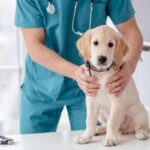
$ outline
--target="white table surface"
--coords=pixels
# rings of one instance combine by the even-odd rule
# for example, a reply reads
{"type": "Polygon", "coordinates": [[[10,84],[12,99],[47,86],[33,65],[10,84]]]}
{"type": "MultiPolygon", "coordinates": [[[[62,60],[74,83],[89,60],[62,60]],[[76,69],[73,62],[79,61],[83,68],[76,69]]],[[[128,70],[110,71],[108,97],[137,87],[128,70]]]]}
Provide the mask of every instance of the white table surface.
{"type": "Polygon", "coordinates": [[[115,147],[110,147],[112,148],[106,147],[104,147],[101,142],[104,137],[105,136],[100,136],[94,137],[91,143],[83,145],[79,145],[74,143],[74,141],[75,137],[81,134],[83,132],[79,131],[77,132],[61,132],[51,133],[23,135],[19,135],[11,136],[12,137],[17,141],[20,143],[16,145],[6,146],[0,146],[0,150],[105,150],[109,149],[116,150],[134,150],[132,149],[139,150],[150,150],[150,137],[149,139],[144,141],[140,141],[135,139],[134,135],[128,135],[120,136],[119,139],[119,144],[115,147]]]}

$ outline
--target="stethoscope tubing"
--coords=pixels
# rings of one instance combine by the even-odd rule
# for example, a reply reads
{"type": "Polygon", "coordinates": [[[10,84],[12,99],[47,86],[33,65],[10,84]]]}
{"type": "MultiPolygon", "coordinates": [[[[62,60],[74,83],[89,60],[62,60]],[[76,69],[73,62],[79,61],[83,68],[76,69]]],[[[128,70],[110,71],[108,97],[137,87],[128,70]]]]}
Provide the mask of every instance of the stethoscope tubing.
{"type": "MultiPolygon", "coordinates": [[[[77,10],[78,2],[78,0],[74,0],[77,1],[75,3],[73,16],[72,23],[72,31],[77,35],[81,36],[85,33],[78,31],[76,31],[74,27],[76,14],[77,10]]],[[[90,14],[89,21],[89,25],[88,29],[91,29],[92,25],[92,21],[93,7],[93,0],[91,0],[90,7],[90,14]]]]}
{"type": "MultiPolygon", "coordinates": [[[[78,1],[80,0],[75,0],[75,4],[74,9],[72,23],[72,29],[73,33],[77,35],[82,36],[84,33],[78,30],[77,32],[74,27],[76,14],[77,13],[78,1]]],[[[48,0],[48,4],[47,8],[46,8],[48,13],[51,15],[53,15],[55,12],[55,7],[51,2],[51,0],[48,0]]],[[[91,29],[92,25],[92,21],[93,7],[93,0],[89,0],[91,1],[90,4],[90,12],[89,21],[89,25],[88,29],[91,29]]]]}

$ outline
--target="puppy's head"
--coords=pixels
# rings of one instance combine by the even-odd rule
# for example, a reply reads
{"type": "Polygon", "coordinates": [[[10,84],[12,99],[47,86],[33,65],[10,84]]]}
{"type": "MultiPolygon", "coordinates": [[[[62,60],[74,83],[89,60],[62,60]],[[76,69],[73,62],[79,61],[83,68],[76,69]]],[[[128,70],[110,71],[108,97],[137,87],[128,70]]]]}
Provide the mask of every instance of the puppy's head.
{"type": "Polygon", "coordinates": [[[113,62],[118,65],[121,65],[125,56],[129,49],[129,47],[127,43],[122,37],[122,36],[111,28],[107,26],[101,26],[96,28],[88,31],[77,41],[77,46],[81,54],[85,60],[90,60],[90,61],[96,68],[100,68],[105,69],[109,67],[113,62]]]}

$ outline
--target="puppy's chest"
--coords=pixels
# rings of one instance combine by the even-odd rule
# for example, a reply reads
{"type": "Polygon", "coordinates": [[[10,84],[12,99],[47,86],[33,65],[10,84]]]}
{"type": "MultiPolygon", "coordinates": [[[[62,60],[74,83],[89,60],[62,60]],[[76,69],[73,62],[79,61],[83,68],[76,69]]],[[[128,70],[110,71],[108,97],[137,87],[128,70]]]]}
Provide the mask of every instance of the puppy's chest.
{"type": "Polygon", "coordinates": [[[93,76],[97,77],[98,79],[98,81],[101,86],[101,87],[100,91],[104,91],[107,89],[105,87],[108,79],[114,74],[114,70],[112,69],[108,70],[110,71],[98,72],[93,72],[93,76]]]}
{"type": "Polygon", "coordinates": [[[96,74],[92,74],[97,77],[99,79],[100,89],[98,92],[97,96],[96,98],[99,104],[100,104],[100,108],[106,110],[104,111],[110,110],[110,106],[111,104],[108,94],[108,90],[106,89],[106,85],[108,78],[114,74],[114,71],[112,70],[104,72],[97,73],[99,72],[94,73],[96,74]]]}

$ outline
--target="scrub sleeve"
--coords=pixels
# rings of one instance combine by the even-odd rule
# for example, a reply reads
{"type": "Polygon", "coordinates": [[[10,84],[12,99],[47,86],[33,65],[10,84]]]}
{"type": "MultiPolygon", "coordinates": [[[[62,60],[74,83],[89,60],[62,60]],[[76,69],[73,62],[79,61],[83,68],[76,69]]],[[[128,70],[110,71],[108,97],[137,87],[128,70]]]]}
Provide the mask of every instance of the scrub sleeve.
{"type": "Polygon", "coordinates": [[[111,19],[113,23],[117,25],[118,24],[124,23],[125,22],[129,20],[134,16],[135,12],[135,11],[132,4],[131,0],[108,0],[107,7],[107,13],[108,15],[111,19]]]}

